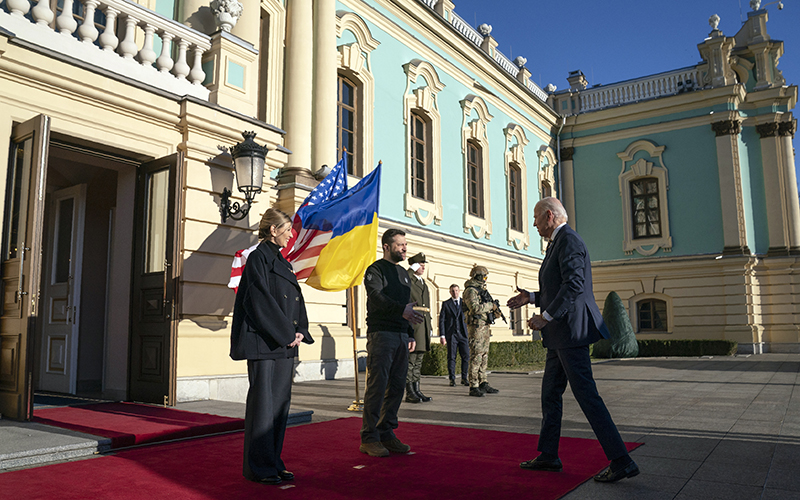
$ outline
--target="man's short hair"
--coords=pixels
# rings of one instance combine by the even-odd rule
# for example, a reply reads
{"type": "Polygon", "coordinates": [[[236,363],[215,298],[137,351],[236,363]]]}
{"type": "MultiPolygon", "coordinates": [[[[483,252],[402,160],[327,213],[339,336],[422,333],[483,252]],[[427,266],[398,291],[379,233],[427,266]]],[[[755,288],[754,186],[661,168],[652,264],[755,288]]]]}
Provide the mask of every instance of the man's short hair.
{"type": "Polygon", "coordinates": [[[382,240],[382,246],[387,244],[391,245],[396,235],[405,236],[406,233],[399,229],[391,228],[383,233],[382,240]]]}
{"type": "Polygon", "coordinates": [[[556,221],[560,223],[568,221],[568,216],[566,210],[558,199],[553,197],[546,197],[539,200],[538,205],[544,210],[548,210],[552,212],[556,221]]]}
{"type": "Polygon", "coordinates": [[[456,288],[460,288],[460,286],[458,284],[454,283],[455,284],[451,284],[449,288],[450,289],[456,288]]]}

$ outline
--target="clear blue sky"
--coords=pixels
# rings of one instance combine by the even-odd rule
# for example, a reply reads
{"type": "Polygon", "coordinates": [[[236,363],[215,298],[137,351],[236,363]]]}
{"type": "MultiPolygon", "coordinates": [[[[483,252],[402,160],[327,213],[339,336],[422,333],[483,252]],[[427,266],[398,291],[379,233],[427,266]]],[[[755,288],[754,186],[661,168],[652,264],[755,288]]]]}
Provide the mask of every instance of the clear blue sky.
{"type": "MultiPolygon", "coordinates": [[[[498,41],[498,49],[513,60],[518,54],[526,57],[532,79],[542,87],[552,83],[562,90],[568,86],[566,79],[569,71],[582,70],[590,85],[608,84],[697,64],[702,61],[697,47],[712,31],[707,19],[715,13],[721,18],[719,28],[727,36],[735,36],[751,9],[748,0],[615,0],[611,1],[591,0],[548,1],[534,0],[454,0],[456,13],[475,28],[484,22],[493,26],[492,36],[498,41]]],[[[800,0],[783,0],[784,8],[780,10],[768,1],[761,1],[770,14],[766,29],[772,40],[783,40],[785,52],[777,65],[789,85],[800,85],[800,0]]]]}

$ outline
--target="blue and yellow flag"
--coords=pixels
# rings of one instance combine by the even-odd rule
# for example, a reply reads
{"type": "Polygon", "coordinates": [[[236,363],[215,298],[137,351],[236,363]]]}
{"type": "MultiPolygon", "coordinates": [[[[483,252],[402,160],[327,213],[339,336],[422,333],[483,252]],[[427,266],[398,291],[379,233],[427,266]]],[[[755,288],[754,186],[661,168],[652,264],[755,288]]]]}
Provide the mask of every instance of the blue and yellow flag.
{"type": "Polygon", "coordinates": [[[307,278],[306,283],[316,289],[328,291],[340,291],[361,284],[366,267],[375,262],[378,226],[378,215],[381,163],[376,169],[365,177],[355,186],[339,196],[319,204],[306,206],[297,212],[302,218],[302,231],[311,236],[302,256],[292,260],[298,279],[307,278]]]}

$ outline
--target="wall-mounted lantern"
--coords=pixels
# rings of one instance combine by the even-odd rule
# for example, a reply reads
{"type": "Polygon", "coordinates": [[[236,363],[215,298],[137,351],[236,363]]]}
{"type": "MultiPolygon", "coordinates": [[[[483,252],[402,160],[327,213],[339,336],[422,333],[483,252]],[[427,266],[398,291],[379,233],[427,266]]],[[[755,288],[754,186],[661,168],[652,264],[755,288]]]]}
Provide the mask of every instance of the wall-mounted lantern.
{"type": "Polygon", "coordinates": [[[236,220],[241,220],[247,215],[255,197],[262,189],[265,160],[269,149],[265,146],[260,146],[253,140],[257,133],[246,131],[242,133],[245,140],[230,148],[230,153],[233,159],[236,180],[239,190],[244,194],[246,201],[242,206],[239,202],[231,202],[229,198],[233,192],[224,187],[221,198],[220,212],[223,224],[229,218],[236,220]]]}

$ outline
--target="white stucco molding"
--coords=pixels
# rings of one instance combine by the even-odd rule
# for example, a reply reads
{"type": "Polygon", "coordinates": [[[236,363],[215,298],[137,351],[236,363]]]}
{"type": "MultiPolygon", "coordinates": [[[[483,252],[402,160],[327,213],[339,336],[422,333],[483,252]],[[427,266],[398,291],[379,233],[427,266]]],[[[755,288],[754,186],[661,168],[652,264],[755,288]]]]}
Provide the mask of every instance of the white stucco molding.
{"type": "Polygon", "coordinates": [[[671,251],[672,243],[670,232],[668,203],[667,192],[669,188],[668,172],[661,156],[666,146],[659,146],[648,140],[637,140],[630,144],[625,151],[616,154],[622,161],[622,168],[618,178],[620,194],[622,203],[623,227],[623,250],[626,255],[631,255],[634,250],[645,256],[653,255],[660,248],[667,252],[671,251]],[[645,177],[655,177],[658,181],[659,211],[661,230],[661,237],[633,239],[632,199],[630,193],[630,182],[645,177]],[[633,162],[635,154],[640,151],[646,152],[651,159],[657,160],[657,165],[642,158],[633,162]]]}
{"type": "Polygon", "coordinates": [[[407,78],[404,94],[404,113],[403,118],[406,129],[405,139],[406,149],[406,189],[404,199],[404,208],[406,217],[415,217],[421,225],[435,224],[440,226],[443,216],[441,185],[441,117],[438,109],[437,94],[446,87],[441,81],[434,67],[428,62],[415,59],[403,65],[407,78]],[[431,163],[433,200],[429,201],[413,196],[411,186],[411,116],[412,110],[426,117],[430,128],[430,144],[428,148],[431,163]],[[424,82],[424,86],[420,81],[420,76],[424,82]]]}
{"type": "Polygon", "coordinates": [[[506,200],[510,200],[510,195],[508,191],[509,183],[508,178],[510,165],[515,164],[520,168],[521,214],[521,221],[522,231],[513,230],[510,225],[511,221],[508,215],[510,207],[506,205],[507,244],[519,250],[526,250],[530,244],[530,229],[528,225],[528,207],[527,170],[524,149],[528,142],[524,129],[519,124],[511,123],[503,130],[506,140],[506,145],[504,157],[504,168],[506,179],[506,200]]]}
{"type": "Polygon", "coordinates": [[[476,238],[484,238],[489,239],[492,232],[491,216],[489,143],[487,133],[487,127],[493,116],[488,112],[488,108],[484,100],[480,97],[470,94],[460,101],[463,112],[462,121],[462,162],[465,181],[463,185],[464,205],[464,212],[463,227],[464,233],[470,233],[476,238]],[[468,190],[468,150],[467,146],[470,141],[479,144],[481,153],[483,218],[470,214],[468,206],[469,195],[468,190]],[[472,118],[474,110],[478,118],[472,118]]]}
{"type": "MultiPolygon", "coordinates": [[[[557,161],[556,156],[552,148],[546,145],[543,145],[536,151],[538,159],[538,188],[540,200],[546,196],[545,190],[545,186],[549,186],[551,195],[549,196],[558,197],[555,180],[555,168],[557,161]]],[[[547,241],[541,237],[541,250],[543,254],[547,246],[547,241]]]]}
{"type": "Polygon", "coordinates": [[[372,37],[371,33],[365,21],[359,16],[351,12],[343,11],[337,11],[337,38],[341,38],[345,31],[350,31],[356,39],[356,43],[342,44],[337,47],[339,72],[356,84],[356,99],[359,107],[356,118],[357,124],[356,151],[353,151],[355,160],[354,171],[366,175],[374,169],[373,159],[374,129],[374,104],[375,80],[371,70],[371,52],[377,48],[380,42],[372,37]]]}

